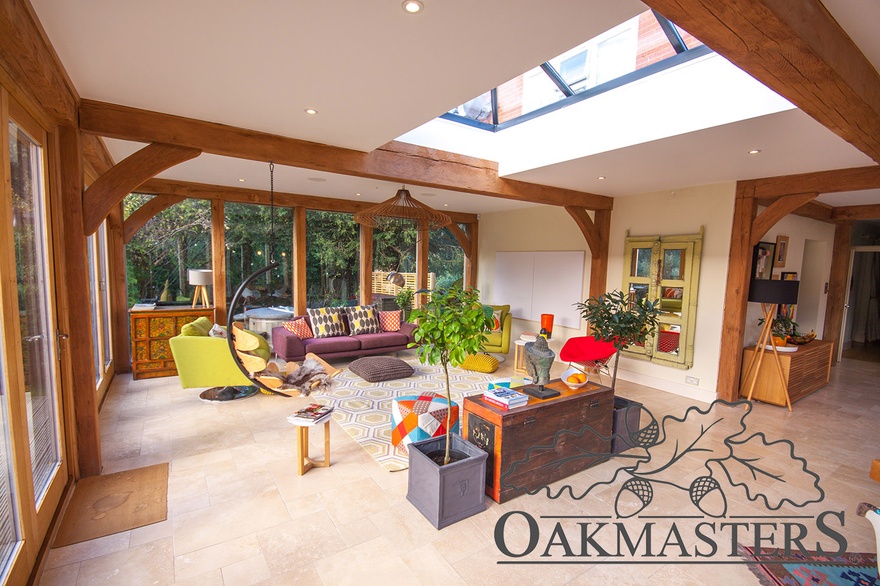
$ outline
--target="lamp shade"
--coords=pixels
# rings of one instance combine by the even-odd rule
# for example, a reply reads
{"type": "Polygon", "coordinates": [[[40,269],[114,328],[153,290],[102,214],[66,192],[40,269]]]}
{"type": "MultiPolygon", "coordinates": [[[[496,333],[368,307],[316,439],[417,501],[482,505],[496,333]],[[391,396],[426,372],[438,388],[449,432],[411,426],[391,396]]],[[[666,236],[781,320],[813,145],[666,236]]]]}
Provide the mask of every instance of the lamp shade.
{"type": "Polygon", "coordinates": [[[798,298],[799,282],[790,280],[765,280],[755,279],[751,281],[749,292],[749,302],[755,302],[773,304],[797,304],[798,298]]]}
{"type": "Polygon", "coordinates": [[[399,287],[405,286],[406,282],[404,276],[398,272],[394,271],[396,272],[391,272],[386,276],[386,280],[395,285],[399,287]]]}
{"type": "Polygon", "coordinates": [[[213,271],[210,269],[188,269],[188,280],[190,285],[199,286],[208,286],[213,284],[213,271]]]}

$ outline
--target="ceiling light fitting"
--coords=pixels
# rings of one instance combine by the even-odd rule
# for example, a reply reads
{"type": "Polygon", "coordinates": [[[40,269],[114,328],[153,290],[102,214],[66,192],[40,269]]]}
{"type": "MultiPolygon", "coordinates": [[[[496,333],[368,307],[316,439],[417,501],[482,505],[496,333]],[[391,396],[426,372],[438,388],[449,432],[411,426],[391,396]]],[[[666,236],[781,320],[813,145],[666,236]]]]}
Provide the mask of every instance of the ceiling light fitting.
{"type": "Polygon", "coordinates": [[[424,5],[421,1],[417,0],[405,0],[402,5],[404,11],[410,14],[415,14],[420,12],[424,9],[424,5]]]}
{"type": "Polygon", "coordinates": [[[420,228],[437,229],[453,223],[449,216],[430,207],[414,199],[408,190],[402,187],[394,197],[355,214],[354,221],[365,226],[381,229],[388,229],[401,228],[413,224],[420,228]]]}
{"type": "Polygon", "coordinates": [[[607,178],[604,176],[599,176],[598,175],[597,180],[604,180],[607,178]]]}
{"type": "Polygon", "coordinates": [[[748,153],[753,155],[761,152],[761,150],[757,149],[753,149],[749,151],[748,152],[748,153]]]}
{"type": "Polygon", "coordinates": [[[310,115],[315,115],[318,113],[316,109],[310,108],[308,108],[304,110],[305,112],[306,113],[310,115]]]}

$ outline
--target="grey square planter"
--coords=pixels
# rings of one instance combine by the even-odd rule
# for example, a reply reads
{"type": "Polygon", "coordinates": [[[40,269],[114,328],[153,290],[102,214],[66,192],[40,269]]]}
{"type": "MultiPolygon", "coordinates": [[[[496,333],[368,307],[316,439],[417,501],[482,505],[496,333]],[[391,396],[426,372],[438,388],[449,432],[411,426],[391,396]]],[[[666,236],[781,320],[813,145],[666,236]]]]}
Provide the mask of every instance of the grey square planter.
{"type": "Polygon", "coordinates": [[[611,453],[614,454],[623,452],[635,446],[630,436],[637,434],[640,429],[641,403],[621,397],[614,397],[612,433],[621,437],[613,436],[611,444],[611,453]]]}
{"type": "Polygon", "coordinates": [[[445,450],[445,437],[432,438],[413,443],[408,446],[409,457],[408,486],[407,498],[438,530],[442,528],[485,510],[484,500],[487,453],[465,440],[460,435],[451,434],[451,449],[467,454],[468,458],[439,467],[426,454],[436,450],[445,450]]]}

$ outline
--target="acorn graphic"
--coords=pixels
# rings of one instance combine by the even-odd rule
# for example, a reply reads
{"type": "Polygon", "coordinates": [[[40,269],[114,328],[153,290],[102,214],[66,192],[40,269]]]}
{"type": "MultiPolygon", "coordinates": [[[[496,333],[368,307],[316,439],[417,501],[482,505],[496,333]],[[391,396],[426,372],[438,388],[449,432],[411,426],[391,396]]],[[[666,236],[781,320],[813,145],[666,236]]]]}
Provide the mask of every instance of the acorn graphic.
{"type": "Polygon", "coordinates": [[[701,511],[707,515],[713,517],[723,517],[726,513],[727,505],[726,498],[717,480],[710,476],[702,476],[695,479],[691,484],[689,491],[690,498],[694,505],[701,511]]]}
{"type": "Polygon", "coordinates": [[[626,518],[631,517],[637,514],[649,504],[653,498],[653,489],[649,481],[638,478],[631,478],[624,483],[617,495],[615,503],[615,510],[619,518],[626,518]]]}
{"type": "Polygon", "coordinates": [[[630,433],[630,441],[635,447],[649,448],[656,444],[657,440],[659,437],[659,425],[656,419],[651,415],[651,422],[643,428],[637,431],[630,433]]]}

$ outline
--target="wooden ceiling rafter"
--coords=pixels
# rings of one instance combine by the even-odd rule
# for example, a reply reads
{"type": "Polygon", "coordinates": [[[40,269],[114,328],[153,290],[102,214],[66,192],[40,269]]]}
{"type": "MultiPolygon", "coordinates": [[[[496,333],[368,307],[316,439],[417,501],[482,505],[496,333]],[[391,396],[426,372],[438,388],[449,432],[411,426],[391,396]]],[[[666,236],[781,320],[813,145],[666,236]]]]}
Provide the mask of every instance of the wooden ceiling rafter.
{"type": "Polygon", "coordinates": [[[113,207],[145,181],[173,166],[196,157],[202,152],[197,149],[153,142],[124,159],[95,180],[83,193],[83,227],[85,236],[94,233],[113,207]]]}
{"type": "Polygon", "coordinates": [[[107,137],[147,143],[158,142],[199,149],[208,153],[250,160],[271,161],[283,165],[345,175],[362,177],[548,205],[576,205],[595,210],[612,208],[613,198],[579,191],[505,179],[498,176],[497,163],[438,150],[393,141],[368,153],[209,122],[83,99],[79,109],[81,129],[85,132],[107,137]]]}
{"type": "Polygon", "coordinates": [[[834,208],[832,219],[836,221],[869,220],[876,220],[880,219],[880,204],[867,204],[865,205],[842,206],[834,208]]]}
{"type": "Polygon", "coordinates": [[[647,5],[692,34],[747,73],[792,103],[875,161],[880,163],[880,75],[819,0],[798,1],[778,0],[644,0],[647,5]]]}

